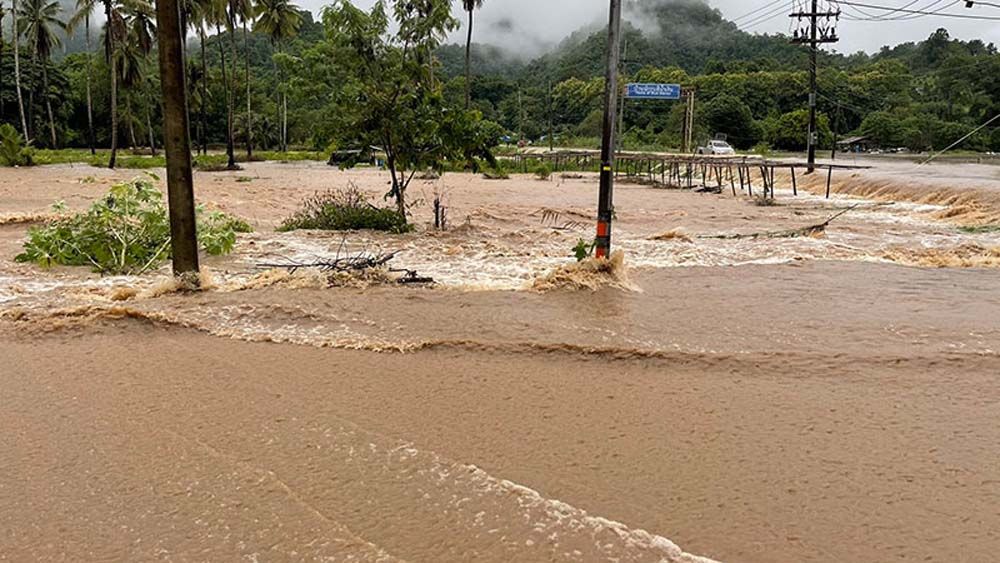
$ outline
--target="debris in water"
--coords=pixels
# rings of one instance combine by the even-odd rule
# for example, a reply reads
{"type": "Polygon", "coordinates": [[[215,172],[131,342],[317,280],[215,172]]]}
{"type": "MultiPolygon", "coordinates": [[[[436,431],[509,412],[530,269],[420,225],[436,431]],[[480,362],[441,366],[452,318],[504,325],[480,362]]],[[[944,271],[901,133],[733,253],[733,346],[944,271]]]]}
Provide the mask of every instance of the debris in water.
{"type": "Polygon", "coordinates": [[[1000,247],[989,248],[974,243],[945,248],[931,248],[915,249],[900,247],[890,248],[884,252],[883,257],[893,262],[911,266],[938,268],[1000,268],[1000,247]]]}
{"type": "Polygon", "coordinates": [[[583,290],[595,291],[604,288],[612,288],[629,291],[641,291],[629,279],[627,269],[624,262],[624,253],[616,250],[609,259],[595,258],[588,258],[582,261],[562,266],[535,280],[532,285],[533,291],[546,292],[560,290],[576,291],[583,290]]]}
{"type": "Polygon", "coordinates": [[[763,232],[743,234],[703,235],[698,238],[711,239],[734,240],[745,239],[778,238],[789,238],[806,237],[819,238],[825,236],[826,229],[833,221],[860,206],[860,203],[843,210],[822,223],[801,228],[782,231],[763,232]]]}
{"type": "Polygon", "coordinates": [[[693,243],[693,238],[682,228],[675,228],[652,236],[647,240],[656,241],[675,241],[689,243],[693,243]]]}

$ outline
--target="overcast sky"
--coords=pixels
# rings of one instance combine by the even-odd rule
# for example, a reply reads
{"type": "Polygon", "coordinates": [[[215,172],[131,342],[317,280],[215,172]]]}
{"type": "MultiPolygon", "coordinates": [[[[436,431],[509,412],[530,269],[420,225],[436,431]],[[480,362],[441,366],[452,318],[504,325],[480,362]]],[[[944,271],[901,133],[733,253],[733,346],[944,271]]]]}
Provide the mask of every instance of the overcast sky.
{"type": "MultiPolygon", "coordinates": [[[[582,26],[607,22],[608,0],[487,0],[476,17],[475,41],[495,44],[533,55],[539,53],[582,26]]],[[[967,40],[976,38],[1000,45],[1000,21],[976,21],[934,16],[927,16],[905,21],[866,22],[860,21],[842,21],[839,27],[841,42],[834,47],[841,52],[876,51],[883,45],[924,39],[939,27],[946,27],[953,36],[967,40]]],[[[748,31],[761,33],[788,32],[790,19],[783,14],[790,11],[792,0],[780,4],[771,0],[707,0],[710,5],[721,10],[725,17],[743,25],[748,31]],[[759,15],[739,18],[767,6],[759,15]],[[775,16],[768,20],[769,13],[775,16]]],[[[957,13],[1000,15],[1000,9],[981,6],[969,11],[961,6],[965,2],[949,1],[947,5],[934,0],[918,0],[910,9],[933,5],[932,11],[953,3],[957,5],[945,11],[957,13]]],[[[898,7],[910,4],[912,0],[862,0],[869,4],[898,7]]],[[[302,7],[317,12],[330,0],[298,0],[302,7]]],[[[464,27],[453,36],[453,41],[464,41],[466,19],[461,17],[464,27]]],[[[355,5],[366,8],[371,6],[375,0],[352,0],[355,5]]],[[[456,0],[456,13],[461,8],[456,0]]]]}

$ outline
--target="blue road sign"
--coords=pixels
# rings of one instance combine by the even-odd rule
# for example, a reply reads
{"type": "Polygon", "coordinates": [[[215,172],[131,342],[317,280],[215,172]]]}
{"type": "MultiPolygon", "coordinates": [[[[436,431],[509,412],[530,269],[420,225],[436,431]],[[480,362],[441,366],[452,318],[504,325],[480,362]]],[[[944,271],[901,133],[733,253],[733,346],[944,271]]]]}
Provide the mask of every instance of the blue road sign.
{"type": "Polygon", "coordinates": [[[661,100],[679,100],[681,97],[681,86],[676,84],[636,83],[629,83],[627,86],[626,97],[632,99],[661,100]]]}

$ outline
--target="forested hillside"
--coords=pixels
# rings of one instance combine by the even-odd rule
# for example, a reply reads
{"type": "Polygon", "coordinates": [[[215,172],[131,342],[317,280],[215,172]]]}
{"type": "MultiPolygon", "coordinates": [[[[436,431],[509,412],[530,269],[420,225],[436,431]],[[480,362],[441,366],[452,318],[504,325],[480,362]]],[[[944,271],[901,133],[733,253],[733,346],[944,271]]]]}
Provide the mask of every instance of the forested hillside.
{"type": "MultiPolygon", "coordinates": [[[[228,19],[214,17],[209,0],[190,14],[188,54],[192,134],[197,145],[226,143],[228,107],[234,106],[234,142],[243,144],[250,122],[257,147],[277,147],[281,141],[282,108],[286,99],[289,143],[321,150],[353,143],[342,101],[353,94],[345,89],[344,68],[337,63],[331,26],[300,11],[301,26],[277,40],[259,29],[252,14],[231,18],[232,35],[227,30],[228,19]]],[[[640,2],[641,29],[626,25],[628,50],[623,72],[626,80],[679,83],[697,92],[696,139],[723,132],[739,148],[801,149],[805,146],[808,53],[781,35],[749,35],[702,2],[640,2]]],[[[925,150],[944,148],[1000,112],[1000,55],[994,45],[955,40],[942,28],[924,41],[888,47],[873,55],[820,55],[819,96],[821,143],[829,147],[835,134],[866,134],[878,145],[925,150]]],[[[95,29],[90,53],[83,49],[82,26],[76,28],[69,55],[61,56],[57,46],[41,54],[26,34],[20,41],[20,77],[29,130],[35,146],[87,146],[87,86],[89,78],[96,145],[108,146],[114,121],[125,145],[143,145],[160,133],[154,45],[143,42],[154,23],[148,5],[131,0],[114,6],[124,25],[114,51],[118,100],[115,121],[110,110],[111,71],[104,50],[104,29],[95,29]]],[[[605,36],[601,30],[579,30],[551,52],[533,60],[521,60],[500,46],[473,45],[471,105],[513,137],[536,142],[552,129],[560,143],[592,146],[599,133],[605,36]]],[[[677,148],[680,144],[683,108],[676,102],[625,103],[624,136],[626,147],[677,148]]],[[[443,84],[446,104],[464,106],[465,45],[444,45],[435,52],[434,74],[443,84]]],[[[19,124],[8,0],[1,27],[7,30],[0,55],[0,121],[19,124]]],[[[1000,151],[1000,127],[990,127],[967,139],[960,149],[1000,151]]],[[[51,20],[38,20],[53,31],[75,15],[64,2],[51,20]]],[[[283,0],[261,0],[262,6],[283,0]]]]}

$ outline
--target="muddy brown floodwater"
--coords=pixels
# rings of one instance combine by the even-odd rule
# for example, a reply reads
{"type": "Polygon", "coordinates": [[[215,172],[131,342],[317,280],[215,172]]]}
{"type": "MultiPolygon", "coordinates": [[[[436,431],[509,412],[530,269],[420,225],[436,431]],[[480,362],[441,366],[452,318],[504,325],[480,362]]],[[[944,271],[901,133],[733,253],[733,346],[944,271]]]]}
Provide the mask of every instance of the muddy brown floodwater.
{"type": "MultiPolygon", "coordinates": [[[[876,164],[877,168],[838,177],[833,199],[778,188],[777,206],[758,206],[748,197],[619,185],[615,242],[625,259],[607,288],[598,273],[566,269],[575,242],[590,235],[597,184],[593,176],[491,181],[457,173],[413,185],[415,234],[273,232],[312,191],[354,183],[377,198],[385,192],[386,175],[370,170],[343,172],[318,164],[253,163],[243,172],[196,175],[199,201],[250,219],[258,232],[241,236],[232,256],[205,259],[213,284],[207,291],[180,294],[164,281],[167,269],[145,277],[101,277],[75,268],[48,268],[13,263],[27,229],[50,216],[53,200],[79,210],[132,173],[68,166],[0,171],[0,561],[471,561],[774,562],[995,561],[1000,547],[1000,237],[1000,174],[991,166],[876,164]],[[304,261],[361,251],[399,251],[394,263],[437,279],[437,286],[416,288],[353,282],[331,288],[321,276],[257,268],[263,262],[304,261]],[[850,208],[819,237],[734,237],[814,226],[850,208]],[[428,203],[443,195],[452,227],[433,232],[428,203]]],[[[825,179],[802,182],[817,194],[825,179]]]]}

